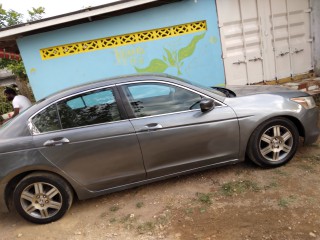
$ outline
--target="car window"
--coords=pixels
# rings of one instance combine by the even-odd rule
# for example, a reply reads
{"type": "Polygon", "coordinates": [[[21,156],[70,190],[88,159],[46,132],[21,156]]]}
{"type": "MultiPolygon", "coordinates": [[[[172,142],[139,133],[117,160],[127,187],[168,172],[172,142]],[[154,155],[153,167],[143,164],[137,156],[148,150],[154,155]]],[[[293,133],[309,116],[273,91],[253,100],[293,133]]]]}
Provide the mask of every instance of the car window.
{"type": "Polygon", "coordinates": [[[172,85],[167,84],[155,83],[140,83],[136,84],[131,84],[122,86],[123,90],[127,97],[130,104],[132,110],[136,117],[140,117],[156,115],[189,110],[196,109],[200,109],[199,104],[201,99],[200,95],[186,89],[172,85]]]}
{"type": "Polygon", "coordinates": [[[152,84],[154,85],[137,85],[129,86],[129,89],[132,96],[135,96],[135,98],[146,98],[164,96],[169,95],[174,89],[164,85],[158,85],[152,84]]]}
{"type": "Polygon", "coordinates": [[[60,118],[63,129],[89,125],[110,122],[120,120],[120,115],[112,89],[104,89],[102,90],[98,90],[87,93],[81,94],[61,101],[57,103],[60,118]]]}
{"type": "Polygon", "coordinates": [[[61,128],[57,112],[56,105],[54,104],[43,110],[34,116],[32,119],[33,129],[34,127],[33,131],[39,133],[53,131],[60,130],[61,128]]]}

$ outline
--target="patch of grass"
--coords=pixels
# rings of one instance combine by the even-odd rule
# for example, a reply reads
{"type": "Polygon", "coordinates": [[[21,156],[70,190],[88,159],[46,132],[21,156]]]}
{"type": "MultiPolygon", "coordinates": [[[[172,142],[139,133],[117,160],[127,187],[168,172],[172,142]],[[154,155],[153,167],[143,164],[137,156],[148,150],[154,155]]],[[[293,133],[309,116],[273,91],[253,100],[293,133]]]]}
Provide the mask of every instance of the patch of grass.
{"type": "Polygon", "coordinates": [[[267,185],[264,186],[264,189],[267,190],[273,188],[275,188],[279,186],[277,182],[273,181],[267,185]]]}
{"type": "Polygon", "coordinates": [[[101,213],[100,216],[101,218],[105,218],[108,214],[105,212],[101,213]]]}
{"type": "Polygon", "coordinates": [[[278,203],[279,206],[282,207],[286,208],[290,205],[289,204],[294,202],[297,198],[296,196],[292,195],[291,195],[287,198],[281,198],[278,203]]]}
{"type": "Polygon", "coordinates": [[[201,208],[199,209],[200,213],[205,213],[206,212],[206,208],[201,208]]]}
{"type": "Polygon", "coordinates": [[[115,223],[116,222],[116,218],[112,218],[108,221],[111,223],[115,223]]]}
{"type": "Polygon", "coordinates": [[[120,208],[117,206],[111,206],[109,209],[110,211],[115,212],[119,210],[120,208]]]}
{"type": "Polygon", "coordinates": [[[282,207],[288,207],[289,203],[289,201],[287,199],[283,198],[281,198],[278,203],[279,206],[282,207]]]}
{"type": "Polygon", "coordinates": [[[171,210],[173,208],[174,204],[172,202],[171,204],[173,205],[166,205],[165,208],[167,210],[171,210]]]}
{"type": "Polygon", "coordinates": [[[122,222],[120,223],[123,223],[130,222],[131,218],[130,219],[130,214],[125,215],[127,216],[122,217],[120,221],[122,222]]]}
{"type": "Polygon", "coordinates": [[[152,232],[155,228],[155,224],[153,222],[147,221],[149,222],[146,222],[142,224],[140,224],[137,228],[138,232],[141,234],[148,232],[152,232]]]}
{"type": "Polygon", "coordinates": [[[290,175],[286,172],[282,170],[278,169],[273,169],[275,170],[271,170],[276,174],[282,176],[287,176],[290,175]]]}
{"type": "Polygon", "coordinates": [[[189,208],[184,211],[188,214],[193,214],[194,210],[191,208],[189,208]]]}
{"type": "Polygon", "coordinates": [[[159,224],[164,225],[168,223],[170,216],[168,215],[171,215],[167,212],[165,213],[159,214],[156,218],[156,223],[159,224]]]}
{"type": "Polygon", "coordinates": [[[226,183],[221,186],[222,193],[227,196],[230,196],[234,194],[238,194],[242,193],[246,191],[259,191],[260,189],[256,183],[249,180],[243,180],[245,181],[240,181],[230,182],[226,183]]]}
{"type": "Polygon", "coordinates": [[[242,169],[238,169],[235,171],[235,175],[239,176],[240,175],[245,171],[242,169]]]}
{"type": "Polygon", "coordinates": [[[135,224],[134,222],[136,221],[136,217],[135,219],[134,214],[127,214],[127,215],[123,217],[120,219],[120,223],[122,223],[127,230],[131,230],[135,228],[135,224]]]}
{"type": "Polygon", "coordinates": [[[212,204],[211,195],[210,193],[198,193],[200,192],[196,193],[198,200],[199,201],[202,203],[207,204],[212,204]]]}
{"type": "Polygon", "coordinates": [[[137,208],[141,208],[145,205],[144,204],[143,202],[140,202],[136,203],[136,205],[137,208]]]}
{"type": "Polygon", "coordinates": [[[307,164],[302,164],[304,163],[297,165],[298,168],[305,171],[312,172],[312,173],[315,172],[313,167],[307,164]]]}

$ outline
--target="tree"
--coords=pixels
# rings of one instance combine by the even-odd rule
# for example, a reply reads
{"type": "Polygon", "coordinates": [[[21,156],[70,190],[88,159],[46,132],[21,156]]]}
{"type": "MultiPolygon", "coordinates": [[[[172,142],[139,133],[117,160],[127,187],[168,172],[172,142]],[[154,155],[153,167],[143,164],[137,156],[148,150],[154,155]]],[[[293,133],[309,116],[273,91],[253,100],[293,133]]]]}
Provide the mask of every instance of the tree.
{"type": "MultiPolygon", "coordinates": [[[[32,93],[28,86],[28,81],[26,71],[22,60],[18,61],[9,59],[0,59],[0,69],[6,69],[10,70],[16,76],[16,80],[20,93],[26,96],[31,100],[35,100],[32,93]]],[[[12,26],[23,23],[23,14],[17,12],[13,10],[7,10],[3,9],[2,4],[0,4],[0,29],[12,26]]],[[[30,22],[42,19],[42,18],[45,13],[45,8],[41,7],[35,8],[33,6],[32,10],[28,10],[29,19],[28,17],[27,22],[30,22]]],[[[0,114],[3,114],[3,109],[8,109],[0,106],[0,114]]],[[[1,95],[0,98],[1,100],[1,95]]],[[[3,97],[2,100],[3,102],[3,97]]]]}
{"type": "Polygon", "coordinates": [[[30,22],[42,19],[42,18],[45,13],[45,9],[44,7],[40,7],[36,8],[32,7],[32,10],[28,10],[29,17],[31,17],[26,21],[30,22]]]}
{"type": "Polygon", "coordinates": [[[13,10],[9,10],[7,11],[3,9],[2,4],[0,4],[0,27],[1,29],[7,27],[8,27],[22,23],[23,14],[17,12],[13,10]]]}

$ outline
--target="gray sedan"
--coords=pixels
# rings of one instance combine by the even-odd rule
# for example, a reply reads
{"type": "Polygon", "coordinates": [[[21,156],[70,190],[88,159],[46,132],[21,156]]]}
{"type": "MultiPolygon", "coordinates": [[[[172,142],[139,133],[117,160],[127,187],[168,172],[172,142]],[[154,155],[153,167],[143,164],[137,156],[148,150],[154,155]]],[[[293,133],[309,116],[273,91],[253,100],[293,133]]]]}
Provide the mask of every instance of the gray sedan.
{"type": "Polygon", "coordinates": [[[215,87],[211,88],[198,86],[166,75],[134,75],[100,81],[65,90],[41,100],[3,126],[0,131],[0,209],[6,212],[11,204],[22,217],[32,222],[41,224],[55,221],[62,217],[70,207],[74,198],[85,199],[183,174],[242,161],[247,157],[255,163],[263,167],[279,167],[292,159],[298,147],[299,136],[303,138],[305,144],[315,143],[320,132],[317,126],[318,112],[312,97],[306,93],[268,86],[248,86],[223,88],[215,87]]]}

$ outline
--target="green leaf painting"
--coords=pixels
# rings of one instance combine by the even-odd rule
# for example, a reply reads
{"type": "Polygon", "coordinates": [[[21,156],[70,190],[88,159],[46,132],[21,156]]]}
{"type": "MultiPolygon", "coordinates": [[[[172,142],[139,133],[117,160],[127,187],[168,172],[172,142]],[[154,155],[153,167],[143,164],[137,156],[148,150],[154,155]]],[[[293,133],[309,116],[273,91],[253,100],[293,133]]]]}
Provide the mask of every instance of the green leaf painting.
{"type": "Polygon", "coordinates": [[[192,55],[196,47],[196,44],[204,37],[205,33],[202,34],[197,36],[195,36],[189,44],[189,45],[179,50],[178,55],[178,60],[179,62],[192,55]]]}
{"type": "Polygon", "coordinates": [[[165,52],[166,50],[167,55],[167,59],[170,65],[173,66],[175,65],[175,61],[172,54],[168,49],[164,48],[165,52]]]}
{"type": "Polygon", "coordinates": [[[179,51],[175,50],[171,51],[166,48],[164,48],[165,53],[163,56],[163,60],[157,58],[152,60],[151,61],[147,67],[143,68],[141,68],[135,67],[136,71],[140,73],[151,72],[155,72],[162,73],[166,71],[169,67],[173,67],[177,69],[177,74],[182,75],[181,68],[184,64],[184,60],[189,57],[192,56],[196,48],[196,46],[201,39],[203,39],[206,33],[202,33],[204,34],[198,35],[193,37],[190,43],[186,46],[178,50],[179,51]]]}
{"type": "Polygon", "coordinates": [[[144,68],[141,68],[135,67],[136,71],[140,73],[149,72],[156,72],[163,73],[168,67],[167,63],[159,59],[153,59],[150,63],[148,67],[144,68]]]}

